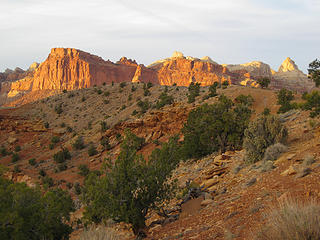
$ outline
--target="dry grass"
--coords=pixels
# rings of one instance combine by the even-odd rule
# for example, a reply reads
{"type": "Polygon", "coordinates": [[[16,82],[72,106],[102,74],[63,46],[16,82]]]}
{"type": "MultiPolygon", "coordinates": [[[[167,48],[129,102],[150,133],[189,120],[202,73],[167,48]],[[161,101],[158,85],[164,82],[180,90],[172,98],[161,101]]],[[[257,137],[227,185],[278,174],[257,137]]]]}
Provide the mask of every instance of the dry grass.
{"type": "Polygon", "coordinates": [[[266,161],[272,161],[277,160],[280,155],[285,152],[286,152],[288,148],[284,145],[280,143],[276,143],[276,144],[270,146],[266,149],[263,160],[266,161]]]}
{"type": "Polygon", "coordinates": [[[93,227],[89,228],[91,229],[85,230],[83,231],[80,237],[80,240],[120,240],[119,236],[117,234],[113,229],[104,227],[102,226],[100,226],[95,228],[93,227]]]}
{"type": "Polygon", "coordinates": [[[280,204],[279,208],[270,212],[267,216],[267,224],[260,230],[255,239],[264,240],[320,240],[320,205],[313,202],[307,204],[303,204],[296,201],[290,200],[286,200],[280,204]]]}

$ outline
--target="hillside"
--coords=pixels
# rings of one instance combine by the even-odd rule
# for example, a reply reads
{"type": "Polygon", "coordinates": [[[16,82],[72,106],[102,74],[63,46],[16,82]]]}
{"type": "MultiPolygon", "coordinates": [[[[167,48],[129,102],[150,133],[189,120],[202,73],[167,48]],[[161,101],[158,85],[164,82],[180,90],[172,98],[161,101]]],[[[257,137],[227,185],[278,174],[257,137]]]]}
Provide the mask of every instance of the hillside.
{"type": "MultiPolygon", "coordinates": [[[[146,138],[146,143],[139,152],[146,156],[162,142],[166,142],[170,136],[179,133],[187,119],[189,111],[203,103],[215,103],[218,97],[207,98],[209,87],[201,87],[200,94],[194,103],[187,104],[188,88],[176,86],[168,87],[157,85],[147,87],[140,83],[132,83],[122,84],[116,83],[82,89],[62,92],[56,95],[13,109],[0,109],[0,144],[8,150],[17,152],[20,159],[13,163],[11,155],[1,157],[0,163],[9,167],[10,171],[8,177],[18,181],[24,181],[31,185],[38,183],[43,184],[39,174],[42,169],[53,179],[54,186],[66,189],[71,193],[76,202],[80,202],[74,186],[83,181],[84,177],[80,175],[78,167],[82,164],[86,164],[90,170],[99,170],[106,156],[114,160],[120,151],[121,137],[126,129],[131,129],[137,136],[146,138]],[[160,94],[165,91],[174,98],[174,104],[159,109],[155,108],[144,109],[143,114],[140,102],[148,102],[155,106],[160,94]],[[53,155],[63,149],[69,149],[72,158],[63,166],[54,162],[53,155]],[[83,139],[85,148],[78,150],[73,148],[73,144],[80,135],[83,139]],[[89,146],[94,146],[98,152],[92,156],[88,155],[89,146]],[[108,138],[109,144],[108,148],[103,147],[101,140],[108,138]],[[28,161],[34,158],[36,163],[33,167],[28,161]],[[148,88],[149,94],[144,94],[148,88]],[[17,145],[22,149],[17,151],[17,145]]],[[[223,155],[214,154],[201,159],[182,162],[173,174],[178,178],[180,187],[184,189],[187,179],[199,184],[211,184],[208,192],[205,196],[207,202],[203,202],[203,197],[190,200],[177,209],[178,198],[174,200],[166,207],[176,209],[179,219],[171,218],[163,223],[153,224],[148,228],[147,239],[227,239],[249,239],[265,221],[262,216],[280,199],[290,196],[302,199],[315,198],[319,196],[319,166],[318,162],[319,156],[318,146],[320,130],[317,120],[311,120],[307,112],[294,110],[280,117],[289,130],[288,151],[270,166],[265,166],[262,162],[252,165],[245,165],[243,159],[243,151],[227,152],[223,155]],[[310,165],[303,160],[311,155],[316,161],[310,165]],[[303,176],[304,170],[309,168],[307,175],[303,176]]],[[[223,94],[233,99],[241,94],[250,95],[255,99],[253,106],[254,111],[253,119],[268,106],[274,114],[278,109],[276,102],[276,93],[272,90],[251,88],[231,85],[226,89],[218,89],[218,94],[223,94]]],[[[132,234],[124,224],[112,225],[123,239],[132,239],[132,234]]],[[[162,219],[152,212],[147,224],[162,219]]],[[[73,239],[77,239],[83,230],[80,224],[79,229],[73,233],[73,239]]],[[[80,217],[82,212],[81,208],[73,216],[74,221],[80,217]]]]}

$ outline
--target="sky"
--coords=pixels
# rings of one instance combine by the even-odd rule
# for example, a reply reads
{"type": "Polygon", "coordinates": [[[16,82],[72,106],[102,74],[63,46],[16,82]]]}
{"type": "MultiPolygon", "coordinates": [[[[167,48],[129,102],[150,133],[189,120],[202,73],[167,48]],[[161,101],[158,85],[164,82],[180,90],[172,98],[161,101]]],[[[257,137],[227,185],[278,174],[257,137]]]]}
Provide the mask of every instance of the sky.
{"type": "Polygon", "coordinates": [[[117,61],[123,56],[134,59],[139,63],[147,65],[159,59],[170,57],[174,51],[181,51],[186,56],[200,57],[208,56],[220,64],[236,64],[259,60],[269,64],[273,69],[277,70],[286,57],[291,57],[305,73],[309,63],[320,56],[320,0],[178,0],[69,0],[0,0],[0,71],[11,68],[19,67],[25,69],[33,62],[40,62],[45,61],[52,47],[68,47],[80,49],[97,55],[106,60],[117,61]]]}

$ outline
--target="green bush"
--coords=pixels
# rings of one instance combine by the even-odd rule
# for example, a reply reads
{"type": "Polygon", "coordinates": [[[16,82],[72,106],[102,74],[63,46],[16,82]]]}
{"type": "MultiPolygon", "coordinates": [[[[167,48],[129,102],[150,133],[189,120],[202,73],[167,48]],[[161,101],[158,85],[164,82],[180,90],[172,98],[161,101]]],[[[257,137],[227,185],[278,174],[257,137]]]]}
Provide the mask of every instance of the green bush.
{"type": "Polygon", "coordinates": [[[35,166],[37,163],[35,158],[33,158],[29,160],[29,163],[31,166],[35,166]]]}
{"type": "Polygon", "coordinates": [[[63,111],[62,107],[62,103],[58,104],[54,107],[56,108],[54,109],[57,114],[61,114],[63,111]]]}
{"type": "Polygon", "coordinates": [[[43,177],[47,175],[44,169],[40,169],[39,174],[39,175],[43,177]]]}
{"type": "Polygon", "coordinates": [[[74,188],[74,192],[76,195],[80,195],[82,193],[82,189],[79,183],[80,182],[75,182],[73,188],[74,188]]]}
{"type": "Polygon", "coordinates": [[[17,239],[68,239],[73,228],[66,223],[70,220],[70,212],[74,211],[73,202],[70,196],[65,191],[58,189],[47,191],[44,195],[39,188],[30,188],[24,183],[14,183],[4,178],[0,177],[0,197],[1,201],[0,214],[0,235],[2,240],[17,239]]]}
{"type": "Polygon", "coordinates": [[[93,156],[97,154],[99,152],[95,149],[97,148],[92,144],[91,144],[88,150],[88,154],[89,156],[93,156]]]}
{"type": "Polygon", "coordinates": [[[6,148],[2,145],[0,149],[0,154],[3,156],[5,156],[9,154],[6,148]]]}
{"type": "Polygon", "coordinates": [[[98,223],[106,219],[111,218],[116,221],[122,221],[131,224],[134,232],[137,236],[141,236],[145,225],[146,216],[149,209],[157,209],[168,199],[173,196],[174,184],[167,181],[176,165],[179,161],[177,151],[177,140],[172,140],[162,149],[154,153],[147,163],[144,158],[136,153],[138,144],[134,143],[138,137],[133,135],[126,135],[124,141],[121,145],[121,151],[113,167],[110,161],[107,165],[106,174],[101,175],[100,177],[95,174],[89,174],[84,184],[83,193],[83,201],[86,205],[84,214],[84,218],[88,221],[98,223]]]}
{"type": "Polygon", "coordinates": [[[105,91],[104,94],[105,97],[107,97],[111,94],[110,93],[109,91],[105,91]]]}
{"type": "Polygon", "coordinates": [[[223,95],[221,95],[217,103],[211,105],[205,104],[193,110],[189,114],[188,119],[182,131],[184,135],[184,140],[182,149],[186,159],[195,157],[198,158],[212,153],[216,151],[224,152],[228,149],[240,149],[242,145],[242,141],[244,134],[244,130],[247,128],[251,114],[251,110],[246,105],[240,104],[235,104],[229,99],[223,95]]]}
{"type": "Polygon", "coordinates": [[[266,77],[262,77],[264,78],[259,78],[257,81],[258,84],[260,84],[261,88],[268,88],[268,87],[270,83],[270,79],[266,77]]]}
{"type": "Polygon", "coordinates": [[[188,93],[189,91],[188,98],[188,103],[192,103],[195,102],[195,98],[200,95],[200,83],[197,83],[191,82],[188,88],[188,93]]]}
{"type": "Polygon", "coordinates": [[[54,182],[52,178],[48,176],[44,176],[42,179],[42,184],[45,185],[50,188],[51,187],[54,185],[54,182]]]}
{"type": "Polygon", "coordinates": [[[17,152],[21,151],[21,147],[18,145],[16,145],[15,148],[15,150],[13,151],[17,152]]]}
{"type": "Polygon", "coordinates": [[[80,150],[84,148],[85,148],[85,147],[84,143],[83,138],[82,136],[78,136],[74,143],[72,145],[75,150],[80,150]]]}
{"type": "Polygon", "coordinates": [[[254,102],[254,101],[253,97],[249,94],[250,95],[244,95],[242,94],[240,95],[235,98],[235,102],[241,104],[243,104],[249,107],[253,107],[252,106],[254,102]]]}
{"type": "Polygon", "coordinates": [[[169,105],[173,103],[174,103],[174,99],[173,96],[168,95],[166,92],[162,92],[160,96],[159,95],[159,99],[156,104],[156,108],[159,109],[165,106],[165,105],[169,105]]]}
{"type": "Polygon", "coordinates": [[[100,141],[100,143],[105,149],[110,150],[111,148],[111,146],[109,142],[109,138],[107,137],[103,137],[100,141]]]}
{"type": "Polygon", "coordinates": [[[53,158],[56,163],[63,163],[67,160],[71,159],[71,157],[70,153],[68,149],[63,149],[60,151],[55,154],[54,154],[53,158]]]}
{"type": "Polygon", "coordinates": [[[151,96],[151,91],[150,93],[149,89],[145,88],[147,89],[144,89],[144,96],[151,96]]]}
{"type": "Polygon", "coordinates": [[[217,83],[219,82],[214,82],[209,88],[209,95],[207,96],[212,97],[218,96],[217,95],[216,91],[219,84],[217,83]]]}
{"type": "Polygon", "coordinates": [[[107,123],[105,121],[101,121],[100,124],[101,128],[101,132],[105,132],[108,128],[107,123]]]}
{"type": "Polygon", "coordinates": [[[306,102],[303,103],[302,108],[306,110],[310,110],[310,117],[314,118],[320,114],[320,95],[319,91],[313,91],[310,93],[305,93],[303,96],[303,98],[306,102]]]}
{"type": "Polygon", "coordinates": [[[90,171],[87,165],[86,164],[82,164],[78,166],[79,171],[78,174],[85,177],[89,174],[90,171]]]}
{"type": "Polygon", "coordinates": [[[60,172],[67,170],[68,168],[67,164],[64,162],[63,163],[59,163],[57,166],[57,170],[60,172]]]}
{"type": "Polygon", "coordinates": [[[153,88],[153,83],[152,82],[148,82],[147,84],[147,88],[150,89],[152,86],[153,88]]]}
{"type": "Polygon", "coordinates": [[[49,128],[49,124],[50,123],[46,122],[45,121],[44,126],[47,130],[49,128]]]}
{"type": "Polygon", "coordinates": [[[245,161],[248,163],[254,163],[261,160],[263,157],[267,148],[272,145],[278,143],[285,144],[287,139],[288,133],[287,129],[281,122],[278,117],[271,115],[262,115],[257,119],[249,124],[248,128],[245,131],[244,136],[245,134],[244,142],[243,146],[246,151],[245,161]]]}
{"type": "Polygon", "coordinates": [[[142,114],[146,113],[146,111],[151,107],[151,103],[147,100],[149,99],[147,99],[144,101],[139,100],[137,104],[140,109],[140,113],[142,114]]]}
{"type": "Polygon", "coordinates": [[[126,86],[126,82],[121,82],[120,84],[120,88],[124,88],[126,86]]]}
{"type": "Polygon", "coordinates": [[[229,82],[226,80],[224,81],[223,82],[221,86],[224,90],[225,89],[229,86],[229,82]]]}
{"type": "Polygon", "coordinates": [[[60,137],[58,136],[53,136],[51,139],[51,143],[56,144],[56,143],[60,142],[60,137]]]}
{"type": "Polygon", "coordinates": [[[317,88],[318,87],[320,86],[320,61],[317,59],[314,60],[314,61],[309,64],[308,72],[309,76],[309,78],[313,80],[315,83],[317,88]]]}
{"type": "Polygon", "coordinates": [[[282,89],[278,92],[277,97],[278,101],[277,102],[280,106],[278,113],[284,113],[294,108],[294,107],[291,103],[291,102],[294,98],[293,92],[289,90],[285,89],[282,89]]]}
{"type": "Polygon", "coordinates": [[[18,153],[13,153],[11,158],[11,162],[14,163],[18,161],[19,159],[20,161],[20,157],[18,153]]]}

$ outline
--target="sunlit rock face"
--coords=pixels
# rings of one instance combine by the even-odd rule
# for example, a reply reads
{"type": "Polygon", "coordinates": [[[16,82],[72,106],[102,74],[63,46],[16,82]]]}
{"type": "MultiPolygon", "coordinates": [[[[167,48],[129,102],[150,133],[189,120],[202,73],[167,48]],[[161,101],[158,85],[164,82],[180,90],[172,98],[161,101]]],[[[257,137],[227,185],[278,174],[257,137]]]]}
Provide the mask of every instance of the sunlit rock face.
{"type": "Polygon", "coordinates": [[[284,61],[279,68],[278,72],[273,73],[273,80],[269,86],[276,89],[280,89],[284,88],[299,92],[302,92],[309,91],[315,87],[315,86],[314,82],[307,77],[307,75],[302,72],[298,67],[293,60],[288,57],[284,61]]]}

